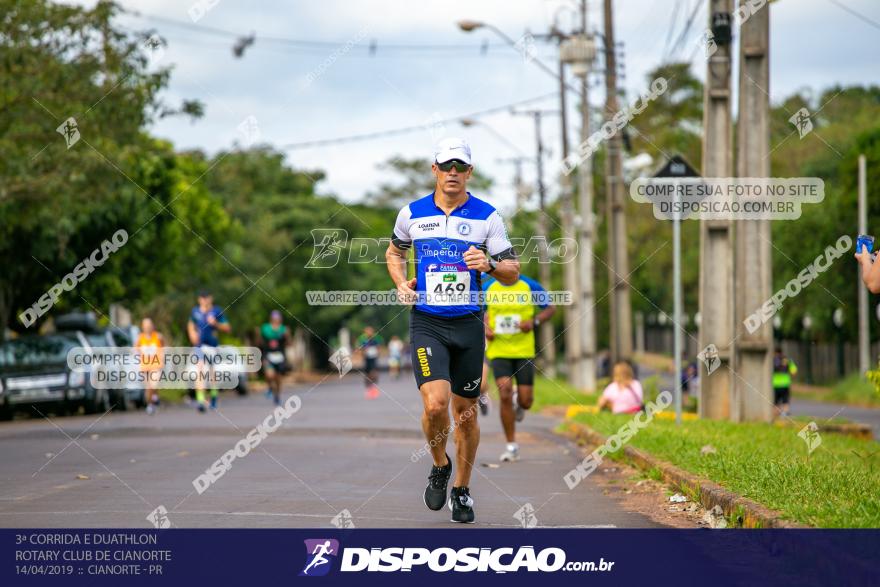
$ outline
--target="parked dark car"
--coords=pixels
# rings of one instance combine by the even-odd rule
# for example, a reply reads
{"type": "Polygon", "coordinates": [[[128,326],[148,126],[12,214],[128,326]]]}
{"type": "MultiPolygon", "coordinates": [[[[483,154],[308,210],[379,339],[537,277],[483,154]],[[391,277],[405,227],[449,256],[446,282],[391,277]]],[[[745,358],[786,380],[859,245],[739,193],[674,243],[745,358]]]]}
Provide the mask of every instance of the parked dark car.
{"type": "Polygon", "coordinates": [[[17,409],[27,410],[33,414],[50,412],[61,413],[76,411],[82,406],[87,413],[99,413],[109,409],[110,403],[108,390],[96,390],[90,384],[88,374],[70,370],[67,364],[67,351],[80,345],[68,335],[55,334],[43,336],[35,335],[12,339],[0,344],[0,418],[9,420],[17,409]]]}
{"type": "MultiPolygon", "coordinates": [[[[129,347],[133,345],[133,337],[130,329],[115,327],[107,328],[99,327],[94,312],[74,312],[58,316],[54,321],[57,333],[73,338],[77,341],[77,345],[90,350],[99,347],[129,347]]],[[[133,405],[137,407],[145,407],[144,390],[135,388],[109,390],[109,400],[114,409],[125,411],[133,405]]]]}

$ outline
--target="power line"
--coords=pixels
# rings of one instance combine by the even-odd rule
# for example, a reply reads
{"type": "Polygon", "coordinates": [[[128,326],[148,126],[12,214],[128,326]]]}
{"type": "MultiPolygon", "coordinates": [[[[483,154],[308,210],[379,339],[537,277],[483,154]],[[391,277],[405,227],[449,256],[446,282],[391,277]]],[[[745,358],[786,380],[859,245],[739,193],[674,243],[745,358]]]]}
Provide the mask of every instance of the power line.
{"type": "Polygon", "coordinates": [[[371,140],[419,131],[423,131],[431,125],[443,125],[447,123],[458,123],[466,119],[472,119],[500,112],[508,111],[512,108],[558,96],[557,91],[547,94],[503,105],[472,113],[446,119],[433,121],[429,124],[423,124],[363,134],[293,143],[282,145],[278,148],[282,150],[295,150],[371,140]]]}
{"type": "MultiPolygon", "coordinates": [[[[176,31],[167,32],[162,30],[162,37],[176,43],[212,49],[230,51],[233,44],[224,41],[194,36],[188,36],[184,33],[176,31]]],[[[266,44],[260,45],[260,38],[257,36],[255,45],[247,50],[268,51],[276,54],[326,57],[329,53],[326,48],[304,46],[300,47],[293,47],[275,44],[266,44]]],[[[396,59],[412,58],[416,59],[437,57],[442,58],[450,56],[449,52],[426,50],[422,51],[398,52],[372,55],[367,52],[353,53],[348,51],[345,57],[368,58],[388,58],[392,56],[396,59]]],[[[456,58],[470,58],[489,59],[494,58],[513,59],[521,59],[520,55],[513,51],[496,51],[491,53],[481,54],[456,53],[456,58]]],[[[121,26],[122,29],[134,33],[143,32],[127,26],[121,26]]]]}
{"type": "MultiPolygon", "coordinates": [[[[268,35],[256,34],[256,39],[261,42],[279,44],[298,49],[313,49],[327,50],[336,49],[347,46],[351,49],[365,50],[371,55],[375,55],[380,49],[384,51],[434,51],[477,52],[481,55],[485,55],[490,48],[508,47],[503,44],[485,41],[479,44],[411,44],[379,43],[373,38],[369,44],[359,46],[351,41],[331,41],[298,39],[268,35]]],[[[243,33],[215,27],[201,25],[132,11],[129,15],[139,18],[162,23],[209,35],[219,36],[236,40],[254,33],[243,33]]]]}
{"type": "Polygon", "coordinates": [[[678,51],[678,50],[690,29],[699,10],[703,4],[703,0],[696,0],[692,12],[688,18],[684,28],[674,44],[667,57],[670,60],[678,51]]]}
{"type": "Polygon", "coordinates": [[[667,31],[667,37],[664,46],[663,54],[664,56],[668,54],[668,50],[671,42],[672,36],[675,26],[681,7],[682,0],[676,0],[675,8],[672,13],[670,24],[667,31]]]}

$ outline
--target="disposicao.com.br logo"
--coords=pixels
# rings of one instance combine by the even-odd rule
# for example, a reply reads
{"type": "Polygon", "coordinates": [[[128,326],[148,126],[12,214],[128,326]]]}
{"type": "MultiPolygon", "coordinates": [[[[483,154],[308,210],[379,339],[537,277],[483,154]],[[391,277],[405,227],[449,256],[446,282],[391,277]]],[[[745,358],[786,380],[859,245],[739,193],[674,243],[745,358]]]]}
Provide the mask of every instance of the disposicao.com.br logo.
{"type": "MultiPolygon", "coordinates": [[[[415,568],[422,568],[434,572],[484,572],[505,573],[522,571],[541,572],[573,571],[600,572],[610,571],[615,563],[601,558],[597,561],[567,561],[566,553],[562,548],[550,547],[536,551],[534,546],[515,547],[466,547],[458,549],[446,547],[432,549],[417,547],[395,547],[375,548],[347,547],[342,550],[339,572],[411,572],[415,568]]],[[[339,546],[337,541],[328,539],[305,540],[308,554],[306,564],[300,576],[313,576],[326,574],[331,566],[329,556],[337,556],[339,546]]]]}
{"type": "Polygon", "coordinates": [[[332,560],[339,554],[339,544],[337,540],[333,539],[320,539],[308,539],[304,540],[307,554],[306,563],[299,576],[322,576],[328,573],[332,565],[332,560]]]}

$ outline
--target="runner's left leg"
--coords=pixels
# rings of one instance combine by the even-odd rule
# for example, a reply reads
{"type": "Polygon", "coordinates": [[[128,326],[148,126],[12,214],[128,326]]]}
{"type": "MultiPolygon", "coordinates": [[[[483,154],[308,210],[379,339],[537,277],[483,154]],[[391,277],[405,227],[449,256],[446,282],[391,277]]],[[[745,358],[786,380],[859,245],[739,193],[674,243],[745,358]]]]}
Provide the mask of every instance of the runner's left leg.
{"type": "Polygon", "coordinates": [[[468,487],[473,465],[480,439],[480,430],[477,415],[477,397],[469,398],[453,394],[451,400],[453,419],[455,426],[456,462],[458,466],[455,475],[454,487],[468,487]]]}

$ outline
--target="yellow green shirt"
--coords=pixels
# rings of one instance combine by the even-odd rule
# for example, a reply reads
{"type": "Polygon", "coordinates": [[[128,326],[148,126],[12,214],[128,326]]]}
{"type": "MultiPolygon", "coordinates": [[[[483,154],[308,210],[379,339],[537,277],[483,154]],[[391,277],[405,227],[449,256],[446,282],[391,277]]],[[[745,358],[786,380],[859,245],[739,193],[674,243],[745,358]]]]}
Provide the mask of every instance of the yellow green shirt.
{"type": "Polygon", "coordinates": [[[535,354],[535,338],[534,331],[522,332],[519,327],[522,322],[533,319],[537,312],[547,307],[547,292],[537,281],[522,275],[517,282],[508,286],[491,277],[484,281],[483,286],[488,324],[494,334],[494,338],[488,342],[486,353],[487,359],[502,358],[533,358],[535,354]]]}

